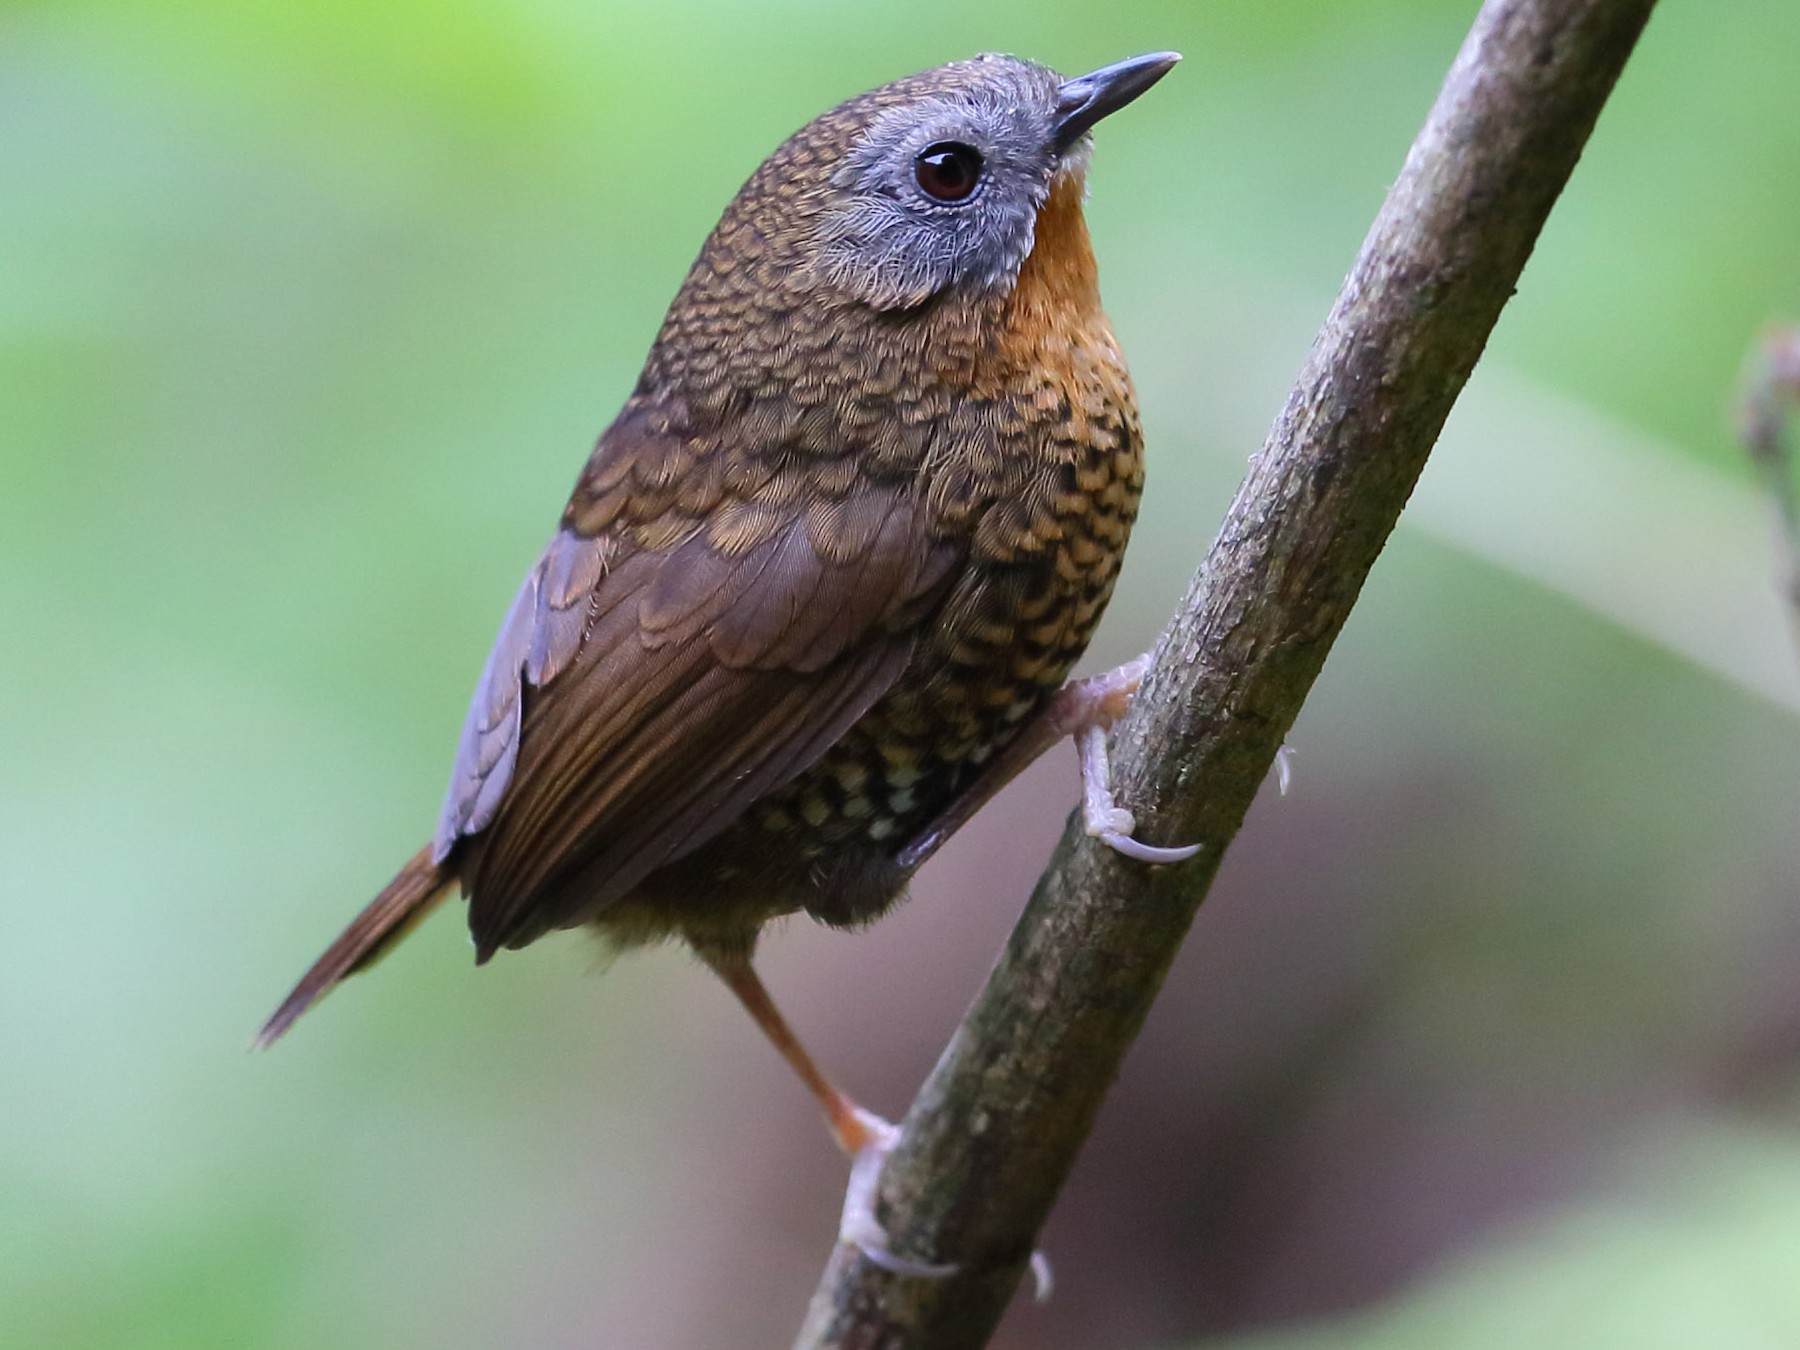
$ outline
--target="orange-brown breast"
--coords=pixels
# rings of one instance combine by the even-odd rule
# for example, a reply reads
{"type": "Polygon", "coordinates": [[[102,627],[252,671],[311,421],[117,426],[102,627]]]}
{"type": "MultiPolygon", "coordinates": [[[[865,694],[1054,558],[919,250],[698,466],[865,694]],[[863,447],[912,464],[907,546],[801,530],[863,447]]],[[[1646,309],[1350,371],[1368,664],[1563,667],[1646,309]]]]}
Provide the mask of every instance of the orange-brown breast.
{"type": "Polygon", "coordinates": [[[1038,213],[1032,250],[1022,266],[1011,297],[1008,341],[1022,360],[1030,361],[1050,347],[1089,339],[1099,332],[1105,332],[1110,346],[1110,332],[1100,305],[1096,265],[1082,209],[1084,181],[1077,173],[1065,172],[1054,180],[1050,194],[1038,213]]]}

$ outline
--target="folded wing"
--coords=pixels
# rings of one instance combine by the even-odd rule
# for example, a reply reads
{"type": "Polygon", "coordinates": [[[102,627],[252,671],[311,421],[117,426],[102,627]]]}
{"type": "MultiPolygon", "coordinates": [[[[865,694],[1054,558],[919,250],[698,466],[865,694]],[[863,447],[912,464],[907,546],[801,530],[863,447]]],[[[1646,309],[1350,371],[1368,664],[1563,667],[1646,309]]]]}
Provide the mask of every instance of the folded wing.
{"type": "Polygon", "coordinates": [[[834,495],[809,494],[771,473],[741,498],[718,501],[689,518],[621,509],[598,533],[583,534],[575,512],[527,579],[506,618],[472,702],[432,851],[439,862],[458,849],[479,957],[595,916],[654,870],[699,847],[737,819],[752,802],[790,781],[818,758],[891,687],[909,661],[918,620],[941,596],[960,551],[925,528],[922,507],[904,483],[872,484],[853,477],[834,495]]]}

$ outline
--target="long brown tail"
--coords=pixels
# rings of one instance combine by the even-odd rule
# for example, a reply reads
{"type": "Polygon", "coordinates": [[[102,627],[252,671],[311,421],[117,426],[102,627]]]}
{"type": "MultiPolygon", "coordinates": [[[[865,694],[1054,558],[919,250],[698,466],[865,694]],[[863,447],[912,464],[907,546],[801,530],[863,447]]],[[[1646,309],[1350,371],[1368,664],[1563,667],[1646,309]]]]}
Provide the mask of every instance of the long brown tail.
{"type": "Polygon", "coordinates": [[[272,1044],[315,1002],[342,980],[374,963],[443,899],[456,877],[432,860],[429,845],[411,858],[394,878],[348,926],[310,968],[260,1031],[252,1045],[259,1050],[272,1044]]]}

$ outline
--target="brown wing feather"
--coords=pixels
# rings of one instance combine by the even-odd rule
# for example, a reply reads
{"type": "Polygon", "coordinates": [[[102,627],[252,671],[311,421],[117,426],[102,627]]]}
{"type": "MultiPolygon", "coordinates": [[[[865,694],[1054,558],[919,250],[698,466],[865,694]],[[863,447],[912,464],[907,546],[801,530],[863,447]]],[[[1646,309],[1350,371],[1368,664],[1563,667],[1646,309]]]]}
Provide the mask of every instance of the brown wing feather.
{"type": "Polygon", "coordinates": [[[514,788],[520,806],[548,804],[531,832],[514,832],[506,809],[472,853],[470,922],[480,957],[502,946],[522,946],[544,932],[593,918],[656,869],[696,849],[731,824],[753,801],[784,784],[821,756],[892,685],[911,655],[910,643],[902,639],[873,645],[824,674],[798,680],[792,672],[709,670],[635,729],[610,745],[573,792],[552,796],[533,792],[538,780],[526,762],[514,788]]]}
{"type": "Polygon", "coordinates": [[[510,782],[518,750],[525,680],[537,686],[547,683],[574,657],[583,637],[598,582],[604,574],[612,546],[605,538],[587,538],[567,530],[559,532],[527,577],[506,615],[471,701],[432,846],[432,861],[442,863],[461,836],[477,833],[491,821],[510,782]]]}
{"type": "Polygon", "coordinates": [[[440,859],[467,836],[459,862],[479,956],[591,918],[653,871],[713,838],[756,800],[804,771],[888,690],[911,658],[913,621],[941,591],[958,551],[924,529],[921,509],[906,484],[874,485],[856,478],[832,498],[799,492],[779,474],[756,476],[746,497],[712,502],[705,513],[672,530],[665,491],[624,492],[635,476],[617,462],[639,451],[659,487],[673,474],[670,451],[614,441],[589,476],[619,503],[591,538],[575,510],[514,601],[472,704],[435,847],[440,859]]]}

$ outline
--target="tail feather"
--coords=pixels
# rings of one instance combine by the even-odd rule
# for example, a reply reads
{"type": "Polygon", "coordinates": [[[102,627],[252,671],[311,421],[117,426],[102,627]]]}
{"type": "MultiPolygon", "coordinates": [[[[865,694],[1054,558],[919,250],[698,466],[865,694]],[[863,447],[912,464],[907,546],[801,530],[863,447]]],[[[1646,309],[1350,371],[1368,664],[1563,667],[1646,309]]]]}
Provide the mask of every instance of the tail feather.
{"type": "Polygon", "coordinates": [[[444,899],[455,875],[432,861],[429,845],[408,861],[394,878],[347,927],[311,967],[254,1038],[253,1048],[266,1048],[286,1032],[304,1012],[343,979],[371,965],[444,899]]]}

